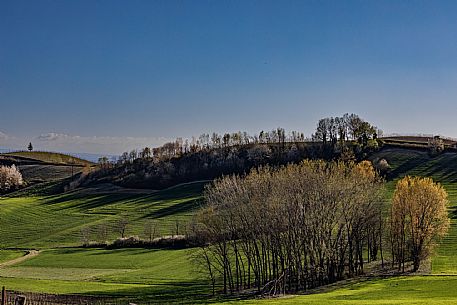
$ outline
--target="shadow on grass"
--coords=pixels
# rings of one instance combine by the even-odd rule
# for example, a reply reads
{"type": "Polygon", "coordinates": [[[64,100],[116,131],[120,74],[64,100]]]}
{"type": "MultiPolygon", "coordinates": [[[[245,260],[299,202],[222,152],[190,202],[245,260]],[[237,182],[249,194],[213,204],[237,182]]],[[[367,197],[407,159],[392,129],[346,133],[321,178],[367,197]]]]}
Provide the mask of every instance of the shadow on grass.
{"type": "Polygon", "coordinates": [[[59,209],[70,209],[74,208],[85,209],[90,209],[112,204],[118,203],[120,201],[124,201],[144,197],[144,195],[120,194],[108,194],[104,195],[96,194],[88,195],[90,194],[70,193],[66,194],[42,199],[42,205],[54,205],[67,204],[64,206],[59,207],[59,209]]]}
{"type": "Polygon", "coordinates": [[[414,158],[407,161],[403,163],[390,172],[388,176],[389,180],[393,180],[400,177],[404,176],[407,173],[411,171],[420,165],[429,160],[429,158],[425,156],[419,156],[421,157],[414,158]]]}
{"type": "Polygon", "coordinates": [[[171,204],[171,206],[162,208],[157,212],[157,216],[153,215],[155,217],[161,217],[170,215],[176,213],[177,211],[182,212],[191,210],[195,199],[201,197],[202,192],[204,187],[204,183],[195,183],[160,191],[156,193],[147,195],[141,194],[124,194],[120,193],[104,194],[87,194],[74,192],[42,199],[42,205],[57,205],[66,204],[57,208],[62,209],[74,209],[87,210],[114,204],[128,204],[133,203],[139,207],[147,207],[155,205],[171,204]],[[181,201],[174,204],[169,201],[181,201]]]}
{"type": "Polygon", "coordinates": [[[426,154],[422,154],[409,157],[399,162],[401,163],[388,174],[388,180],[394,180],[402,177],[406,175],[431,177],[436,181],[455,183],[457,182],[457,155],[455,154],[446,153],[444,154],[432,157],[426,154]]]}
{"type": "MultiPolygon", "coordinates": [[[[217,291],[215,298],[211,295],[211,285],[206,281],[202,280],[197,280],[192,283],[176,282],[164,283],[143,287],[136,287],[124,289],[120,289],[115,292],[92,292],[90,295],[107,297],[116,299],[120,305],[122,301],[131,302],[141,304],[205,304],[218,303],[228,301],[239,300],[240,298],[222,296],[219,291],[217,291]]],[[[220,291],[220,286],[216,289],[220,291]]]]}
{"type": "Polygon", "coordinates": [[[161,208],[158,209],[139,218],[145,219],[143,218],[160,218],[168,216],[177,214],[178,213],[183,213],[190,212],[194,210],[200,206],[200,200],[193,199],[189,199],[191,200],[182,201],[178,203],[161,208]]]}
{"type": "MultiPolygon", "coordinates": [[[[97,248],[93,248],[98,251],[92,251],[94,252],[87,254],[92,256],[111,255],[115,255],[117,256],[124,253],[129,256],[142,255],[146,254],[150,254],[153,252],[157,252],[165,250],[170,250],[168,249],[160,249],[162,248],[153,249],[147,248],[149,249],[143,248],[123,248],[115,249],[97,248]]],[[[82,248],[77,251],[81,250],[81,252],[85,250],[87,251],[87,249],[82,248]]]]}

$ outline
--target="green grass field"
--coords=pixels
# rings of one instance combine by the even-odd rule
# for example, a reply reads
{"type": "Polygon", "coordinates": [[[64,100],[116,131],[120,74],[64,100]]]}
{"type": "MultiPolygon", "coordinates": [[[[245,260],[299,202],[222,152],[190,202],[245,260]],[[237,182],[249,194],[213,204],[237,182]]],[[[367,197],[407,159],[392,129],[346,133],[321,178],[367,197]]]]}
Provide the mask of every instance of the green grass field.
{"type": "MultiPolygon", "coordinates": [[[[200,201],[203,183],[191,184],[147,195],[120,194],[104,195],[86,195],[78,193],[44,197],[10,198],[0,200],[0,242],[2,247],[41,248],[42,252],[37,256],[14,266],[0,268],[0,284],[14,290],[65,294],[72,293],[115,296],[128,300],[134,300],[141,304],[147,302],[165,304],[177,303],[196,304],[200,303],[235,304],[401,304],[457,304],[457,244],[457,154],[446,154],[432,158],[422,151],[391,149],[382,151],[373,157],[387,159],[392,168],[391,177],[395,180],[407,174],[432,177],[443,184],[449,193],[451,204],[449,211],[453,218],[449,235],[440,242],[432,261],[432,274],[424,276],[409,276],[353,281],[324,288],[318,293],[261,300],[214,299],[208,296],[210,292],[208,284],[191,262],[192,249],[180,250],[161,250],[127,249],[112,250],[75,248],[79,243],[81,228],[87,227],[94,228],[103,223],[111,227],[110,239],[117,237],[111,225],[122,216],[130,220],[128,235],[141,235],[144,222],[151,218],[159,222],[161,234],[172,234],[177,220],[182,223],[189,219],[200,201]],[[67,245],[71,248],[57,248],[67,245]]],[[[0,254],[0,260],[5,260],[22,252],[5,252],[0,254]]],[[[390,181],[387,187],[388,195],[394,189],[395,181],[390,181]]]]}
{"type": "Polygon", "coordinates": [[[19,257],[23,256],[25,253],[24,251],[18,250],[0,250],[0,264],[6,261],[12,260],[19,257]]]}
{"type": "Polygon", "coordinates": [[[375,304],[377,305],[396,304],[400,305],[405,304],[412,305],[427,304],[431,305],[450,304],[456,304],[457,300],[457,293],[454,288],[457,284],[457,277],[423,276],[411,276],[409,277],[400,277],[389,279],[384,279],[365,281],[328,292],[306,295],[263,300],[252,300],[237,302],[230,301],[223,304],[245,304],[272,305],[276,304],[283,305],[301,304],[324,305],[332,304],[337,305],[364,305],[375,304]]]}
{"type": "MultiPolygon", "coordinates": [[[[199,207],[204,183],[192,183],[146,195],[136,194],[99,194],[71,193],[57,196],[6,198],[0,199],[0,247],[42,248],[40,255],[20,264],[0,269],[0,286],[4,285],[10,289],[34,292],[61,293],[81,293],[102,295],[106,294],[138,299],[160,298],[161,302],[165,300],[172,302],[177,297],[194,301],[208,294],[209,288],[190,262],[192,250],[161,250],[127,249],[112,250],[72,248],[57,248],[62,246],[71,247],[80,246],[81,229],[87,227],[91,229],[91,239],[97,241],[97,228],[103,223],[109,230],[109,241],[119,237],[119,233],[115,231],[115,224],[120,218],[128,219],[127,235],[143,235],[144,225],[148,220],[157,221],[159,234],[167,235],[176,234],[176,222],[180,225],[179,230],[185,230],[185,224],[192,216],[194,210],[199,207]]],[[[12,253],[5,251],[5,260],[14,258],[12,253]]]]}
{"type": "Polygon", "coordinates": [[[203,187],[203,183],[193,183],[147,195],[135,194],[98,194],[70,193],[57,196],[6,198],[0,199],[0,217],[1,221],[0,230],[0,247],[49,248],[64,246],[77,246],[81,244],[81,229],[87,227],[92,231],[91,239],[97,242],[97,227],[103,224],[108,228],[108,239],[112,240],[120,236],[116,229],[116,221],[122,218],[128,220],[127,235],[143,236],[144,224],[151,220],[158,222],[158,230],[161,235],[167,235],[176,234],[176,225],[178,221],[178,233],[183,232],[186,222],[200,203],[201,194],[203,187]]]}
{"type": "Polygon", "coordinates": [[[121,249],[117,250],[65,248],[45,250],[39,255],[18,265],[0,269],[0,285],[5,285],[10,289],[52,293],[69,294],[82,293],[94,295],[113,295],[138,300],[160,299],[161,301],[174,302],[179,299],[186,300],[191,303],[208,294],[208,286],[190,262],[193,249],[172,250],[121,249]]]}

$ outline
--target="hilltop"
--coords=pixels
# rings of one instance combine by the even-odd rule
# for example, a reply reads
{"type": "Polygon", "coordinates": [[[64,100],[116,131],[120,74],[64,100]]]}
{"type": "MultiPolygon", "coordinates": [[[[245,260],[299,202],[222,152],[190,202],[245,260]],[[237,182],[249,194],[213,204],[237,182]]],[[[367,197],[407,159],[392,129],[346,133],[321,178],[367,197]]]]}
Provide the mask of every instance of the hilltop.
{"type": "MultiPolygon", "coordinates": [[[[388,149],[399,148],[408,149],[424,157],[428,157],[457,152],[457,142],[447,138],[428,136],[397,136],[374,139],[364,143],[360,140],[332,141],[304,141],[304,139],[286,138],[282,140],[266,142],[236,144],[224,146],[215,145],[195,147],[189,151],[183,151],[178,148],[165,147],[154,149],[155,153],[131,152],[128,157],[121,158],[116,162],[105,160],[97,165],[89,161],[66,154],[46,152],[30,152],[26,151],[0,154],[0,164],[17,164],[29,186],[37,183],[62,180],[63,186],[58,190],[63,190],[64,186],[69,184],[71,180],[63,181],[81,172],[84,167],[90,168],[81,179],[79,175],[74,177],[75,182],[72,187],[92,187],[98,185],[113,184],[119,187],[158,190],[184,183],[203,180],[211,180],[226,175],[247,173],[251,168],[265,165],[276,166],[299,162],[305,158],[316,159],[320,158],[328,160],[342,159],[347,160],[353,158],[359,160],[368,158],[376,162],[382,159],[376,155],[388,149]],[[164,153],[167,148],[168,152],[164,153]]],[[[393,172],[388,175],[397,174],[393,172]]]]}
{"type": "Polygon", "coordinates": [[[94,163],[80,158],[65,154],[55,152],[25,151],[19,151],[0,154],[0,165],[16,165],[20,170],[24,178],[28,185],[44,182],[56,181],[70,177],[81,172],[84,167],[89,167],[94,165],[94,163]]]}
{"type": "Polygon", "coordinates": [[[146,153],[146,149],[141,152],[132,151],[129,155],[115,163],[107,162],[99,165],[98,170],[93,171],[82,181],[82,185],[88,186],[100,183],[112,183],[122,187],[150,189],[162,189],[178,184],[201,180],[211,180],[226,175],[247,173],[253,168],[261,166],[279,166],[291,163],[297,163],[304,159],[345,160],[363,160],[369,158],[380,161],[370,156],[386,149],[393,148],[404,148],[419,152],[425,156],[438,156],[444,153],[457,153],[457,141],[436,137],[398,137],[374,138],[367,140],[363,138],[355,140],[331,140],[309,141],[289,139],[266,142],[247,143],[223,146],[215,145],[204,145],[189,151],[180,149],[177,143],[174,148],[168,146],[157,150],[154,154],[146,153]]]}
{"type": "Polygon", "coordinates": [[[12,152],[4,153],[0,154],[0,157],[4,158],[8,158],[20,165],[24,164],[37,163],[42,163],[56,165],[62,165],[85,166],[89,166],[94,164],[87,160],[82,159],[77,157],[66,154],[55,152],[31,151],[18,151],[16,152],[12,152]]]}

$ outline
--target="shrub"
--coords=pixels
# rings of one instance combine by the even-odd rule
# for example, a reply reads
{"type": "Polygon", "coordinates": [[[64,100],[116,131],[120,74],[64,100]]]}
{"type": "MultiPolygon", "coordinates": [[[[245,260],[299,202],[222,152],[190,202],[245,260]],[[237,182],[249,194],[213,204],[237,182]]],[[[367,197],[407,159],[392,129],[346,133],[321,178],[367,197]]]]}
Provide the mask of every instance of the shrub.
{"type": "Polygon", "coordinates": [[[185,248],[189,246],[189,241],[185,235],[177,235],[173,236],[164,236],[159,238],[155,238],[151,241],[143,240],[136,236],[132,236],[123,238],[118,238],[106,247],[109,249],[128,248],[161,248],[180,249],[185,248]]]}
{"type": "Polygon", "coordinates": [[[381,174],[385,174],[389,172],[391,168],[389,164],[386,159],[382,159],[375,163],[376,170],[377,169],[381,174]]]}
{"type": "Polygon", "coordinates": [[[112,247],[115,248],[125,248],[138,246],[140,242],[140,239],[136,236],[131,236],[126,238],[122,237],[117,239],[112,243],[112,247]]]}
{"type": "Polygon", "coordinates": [[[22,175],[15,165],[11,165],[13,166],[0,166],[0,193],[3,193],[17,189],[24,184],[23,178],[22,175]]]}

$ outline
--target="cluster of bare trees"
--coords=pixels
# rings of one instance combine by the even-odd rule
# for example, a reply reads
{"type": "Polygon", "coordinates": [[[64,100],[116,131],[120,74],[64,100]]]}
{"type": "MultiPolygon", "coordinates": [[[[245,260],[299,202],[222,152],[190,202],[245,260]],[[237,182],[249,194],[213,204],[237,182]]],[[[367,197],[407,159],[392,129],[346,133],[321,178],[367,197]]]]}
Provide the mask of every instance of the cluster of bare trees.
{"type": "Polygon", "coordinates": [[[268,164],[274,166],[283,165],[289,163],[297,163],[306,158],[314,159],[321,158],[328,160],[362,160],[369,152],[378,148],[378,142],[376,138],[379,132],[375,127],[354,114],[346,114],[341,117],[323,119],[319,121],[317,130],[312,139],[306,139],[303,133],[296,131],[287,132],[281,127],[268,132],[262,131],[257,135],[250,135],[246,132],[240,132],[220,134],[216,133],[206,133],[190,139],[178,138],[174,141],[155,148],[144,147],[144,149],[125,152],[117,159],[100,158],[98,170],[84,179],[86,184],[97,183],[99,179],[111,180],[116,184],[127,187],[150,188],[161,188],[195,180],[213,179],[228,174],[244,173],[255,167],[268,164]]]}
{"type": "MultiPolygon", "coordinates": [[[[193,137],[190,139],[177,138],[174,142],[168,142],[159,147],[153,148],[146,147],[140,150],[133,150],[129,152],[124,152],[115,163],[120,164],[132,163],[138,159],[145,159],[168,160],[175,157],[179,157],[185,154],[211,150],[213,149],[228,148],[236,146],[256,144],[272,144],[301,143],[305,141],[304,133],[296,131],[292,131],[287,134],[283,128],[278,128],[271,131],[262,131],[257,135],[250,135],[246,132],[240,132],[219,134],[214,132],[211,134],[205,133],[197,137],[193,137]]],[[[100,158],[99,163],[105,165],[111,161],[106,158],[100,158]]]]}
{"type": "Polygon", "coordinates": [[[160,238],[172,238],[187,236],[187,223],[184,223],[178,219],[170,226],[169,224],[165,227],[161,221],[154,219],[149,219],[144,222],[142,231],[138,231],[138,225],[130,222],[127,218],[122,218],[110,223],[102,223],[92,226],[85,226],[80,231],[80,240],[83,246],[98,245],[108,245],[117,241],[127,241],[131,240],[143,245],[151,245],[154,240],[160,238]]]}
{"type": "MultiPolygon", "coordinates": [[[[159,189],[182,183],[198,180],[211,180],[223,175],[246,172],[251,168],[266,164],[279,165],[290,163],[297,163],[307,157],[312,158],[319,156],[319,145],[307,143],[292,143],[286,142],[279,144],[253,144],[214,149],[206,149],[193,153],[187,153],[176,157],[161,159],[156,157],[131,159],[116,164],[107,162],[106,158],[100,161],[98,169],[83,177],[83,185],[95,184],[99,181],[111,181],[115,184],[126,187],[159,189]]],[[[136,152],[131,156],[137,156],[136,152]]]]}
{"type": "Polygon", "coordinates": [[[16,189],[22,186],[24,183],[22,175],[19,170],[15,165],[10,165],[12,166],[0,166],[0,193],[11,191],[16,189]]]}
{"type": "Polygon", "coordinates": [[[161,147],[153,149],[154,156],[168,158],[188,153],[193,153],[206,150],[253,144],[278,144],[298,142],[305,142],[304,134],[296,131],[292,131],[288,135],[283,128],[278,128],[271,131],[262,131],[257,135],[250,135],[246,132],[240,132],[220,134],[213,132],[211,135],[206,133],[203,134],[198,137],[192,137],[191,140],[179,138],[174,142],[166,143],[161,147]]]}
{"type": "Polygon", "coordinates": [[[91,227],[85,227],[81,229],[80,234],[81,241],[84,246],[87,246],[94,242],[97,244],[105,244],[108,242],[108,238],[114,233],[120,238],[125,238],[128,226],[129,226],[129,222],[127,218],[122,218],[110,224],[104,223],[91,227]]]}
{"type": "Polygon", "coordinates": [[[355,114],[346,114],[341,117],[331,117],[320,119],[318,122],[316,130],[312,137],[314,141],[320,141],[325,145],[330,144],[334,147],[338,146],[343,147],[347,141],[355,141],[364,146],[368,145],[368,141],[371,139],[376,139],[382,132],[376,127],[365,121],[355,114]]]}
{"type": "Polygon", "coordinates": [[[214,286],[220,279],[225,293],[254,288],[267,293],[283,293],[308,289],[363,272],[366,250],[369,259],[376,259],[382,251],[382,219],[381,215],[383,183],[369,162],[353,163],[314,161],[304,161],[297,165],[290,165],[276,169],[265,167],[250,172],[245,178],[230,176],[218,180],[204,193],[207,205],[197,216],[197,223],[194,227],[197,238],[201,243],[200,257],[214,286]]]}
{"type": "Polygon", "coordinates": [[[392,263],[397,265],[399,270],[405,271],[405,264],[408,260],[413,262],[413,271],[418,271],[421,262],[428,257],[433,249],[434,244],[437,240],[445,235],[449,227],[449,219],[447,209],[448,201],[446,192],[442,186],[433,182],[431,178],[406,177],[398,181],[392,202],[390,222],[391,230],[391,243],[393,260],[392,263]]]}
{"type": "MultiPolygon", "coordinates": [[[[154,148],[146,147],[140,150],[133,150],[129,152],[125,152],[116,160],[109,160],[106,158],[100,158],[99,162],[103,168],[111,165],[121,165],[133,162],[138,159],[170,160],[171,158],[178,157],[190,153],[194,153],[216,149],[227,148],[245,145],[268,144],[285,145],[285,143],[303,143],[307,140],[302,132],[297,131],[293,131],[286,133],[285,129],[279,127],[271,131],[262,131],[257,135],[251,135],[246,132],[237,131],[239,132],[219,134],[215,132],[211,133],[204,133],[197,137],[192,137],[189,139],[178,138],[172,142],[168,142],[159,147],[154,148]]],[[[359,117],[357,114],[345,114],[341,117],[332,117],[320,119],[317,125],[316,131],[312,136],[311,140],[321,142],[325,145],[330,144],[335,148],[339,143],[339,147],[343,147],[347,141],[357,141],[360,145],[367,146],[369,140],[376,139],[382,131],[359,117]]]]}

